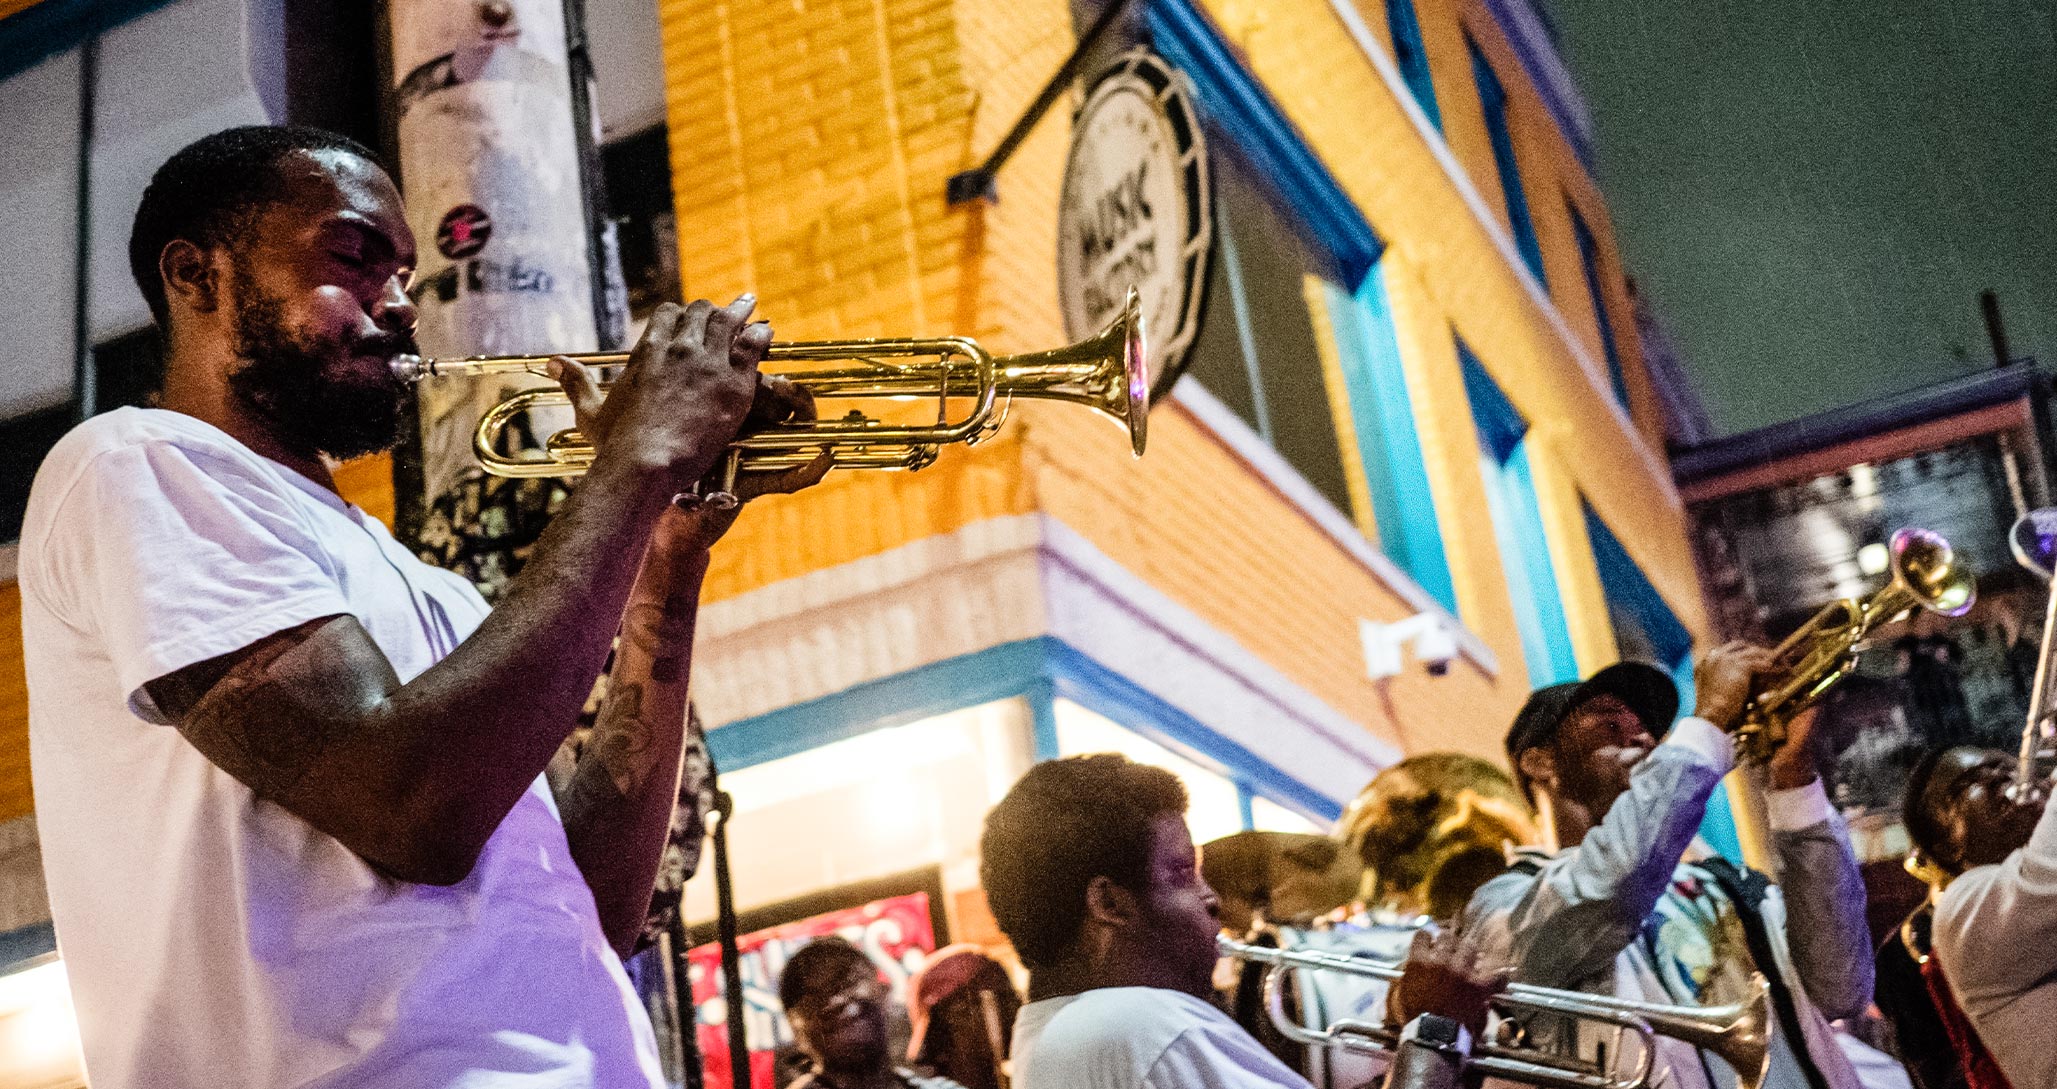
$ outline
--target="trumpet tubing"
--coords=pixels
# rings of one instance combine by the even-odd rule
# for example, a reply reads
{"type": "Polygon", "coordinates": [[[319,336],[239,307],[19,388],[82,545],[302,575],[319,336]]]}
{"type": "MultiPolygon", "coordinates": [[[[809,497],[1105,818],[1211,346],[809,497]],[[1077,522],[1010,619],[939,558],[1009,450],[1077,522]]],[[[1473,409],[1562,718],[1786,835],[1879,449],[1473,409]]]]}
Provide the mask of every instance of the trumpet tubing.
{"type": "Polygon", "coordinates": [[[1773,650],[1773,665],[1765,672],[1776,679],[1754,692],[1736,731],[1738,748],[1744,759],[1755,764],[1765,762],[1784,744],[1788,722],[1848,675],[1862,643],[1871,631],[1918,608],[1951,617],[1961,616],[1975,604],[1976,588],[1972,575],[1956,561],[1947,539],[1924,529],[1901,529],[1892,536],[1890,547],[1892,576],[1886,584],[1866,597],[1841,599],[1823,608],[1773,650]]]}
{"type": "MultiPolygon", "coordinates": [[[[1061,401],[1090,407],[1124,426],[1136,457],[1146,448],[1150,382],[1143,322],[1137,293],[1131,288],[1122,311],[1100,334],[1074,345],[1041,352],[997,357],[964,336],[773,343],[766,361],[844,364],[786,372],[781,375],[821,400],[848,398],[933,400],[937,406],[934,424],[893,424],[854,410],[843,417],[776,425],[738,436],[730,446],[723,488],[739,472],[772,471],[811,463],[826,450],[837,468],[918,469],[934,461],[942,445],[975,444],[998,430],[1013,398],[1061,401]],[[966,402],[953,417],[952,402],[966,402]]],[[[561,390],[542,386],[509,395],[484,414],[474,435],[474,450],[487,472],[508,477],[576,476],[589,468],[595,453],[592,443],[574,429],[561,430],[545,439],[541,456],[508,455],[503,440],[514,423],[532,409],[569,404],[561,390]]],[[[392,365],[400,381],[520,373],[546,375],[551,355],[443,359],[403,356],[392,365]]],[[[627,364],[630,352],[569,354],[590,367],[627,364]]]]}
{"type": "MultiPolygon", "coordinates": [[[[1513,983],[1492,1000],[1493,1011],[1504,1021],[1525,1015],[1548,1014],[1594,1023],[1640,1041],[1626,1064],[1600,1068],[1586,1061],[1535,1048],[1481,1042],[1475,1047],[1470,1069],[1483,1075],[1560,1089],[1651,1089],[1657,1036],[1662,1035],[1717,1054],[1737,1072],[1739,1089],[1756,1089],[1764,1075],[1769,1053],[1769,1004],[1767,983],[1758,975],[1748,1000],[1719,1007],[1665,1005],[1513,983]]],[[[1223,937],[1217,943],[1220,955],[1267,965],[1262,989],[1266,1013],[1279,1033],[1301,1044],[1370,1053],[1390,1053],[1397,1049],[1399,1031],[1380,1022],[1344,1018],[1315,1030],[1295,1023],[1284,1011],[1285,979],[1295,971],[1330,971],[1394,983],[1405,969],[1335,953],[1257,947],[1223,937]]],[[[1625,1062],[1619,1043],[1610,1051],[1616,1064],[1625,1062]]]]}

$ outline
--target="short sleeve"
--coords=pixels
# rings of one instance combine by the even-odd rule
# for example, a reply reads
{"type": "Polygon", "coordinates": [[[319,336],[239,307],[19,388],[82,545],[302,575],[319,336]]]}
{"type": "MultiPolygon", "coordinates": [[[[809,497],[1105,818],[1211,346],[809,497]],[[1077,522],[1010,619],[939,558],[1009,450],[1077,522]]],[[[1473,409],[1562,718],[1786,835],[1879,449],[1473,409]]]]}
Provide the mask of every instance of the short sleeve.
{"type": "Polygon", "coordinates": [[[1218,1028],[1204,1025],[1180,1033],[1151,1066],[1143,1081],[1144,1089],[1311,1089],[1307,1080],[1283,1064],[1252,1037],[1233,1024],[1218,1028]]]}
{"type": "Polygon", "coordinates": [[[198,662],[225,655],[306,621],[349,612],[329,559],[275,474],[236,455],[157,439],[99,450],[84,462],[46,516],[42,534],[29,556],[43,604],[67,624],[101,642],[136,715],[152,722],[166,723],[142,686],[198,662]]]}

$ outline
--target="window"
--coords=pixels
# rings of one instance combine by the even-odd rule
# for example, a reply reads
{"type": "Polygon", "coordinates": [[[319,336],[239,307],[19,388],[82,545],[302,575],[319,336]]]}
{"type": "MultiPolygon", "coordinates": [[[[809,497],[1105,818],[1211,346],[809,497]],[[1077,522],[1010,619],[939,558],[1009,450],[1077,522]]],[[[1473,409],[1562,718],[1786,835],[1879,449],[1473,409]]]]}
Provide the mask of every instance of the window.
{"type": "Polygon", "coordinates": [[[1626,409],[1629,404],[1625,375],[1602,285],[1597,244],[1590,230],[1576,208],[1569,209],[1585,281],[1595,316],[1599,334],[1612,385],[1618,402],[1626,409]]]}
{"type": "Polygon", "coordinates": [[[1180,754],[1070,700],[1057,699],[1054,708],[1060,756],[1110,752],[1119,753],[1136,762],[1161,768],[1174,774],[1185,787],[1190,801],[1185,817],[1196,845],[1244,830],[1245,822],[1238,785],[1222,774],[1180,754]]]}
{"type": "Polygon", "coordinates": [[[1546,283],[1542,258],[1524,189],[1509,125],[1507,96],[1499,79],[1475,43],[1468,42],[1474,76],[1505,201],[1509,224],[1522,259],[1539,282],[1546,283]]]}
{"type": "MultiPolygon", "coordinates": [[[[949,867],[977,859],[977,838],[986,812],[1028,767],[1027,710],[1019,699],[1008,699],[950,712],[904,725],[873,730],[759,764],[723,771],[720,781],[734,800],[736,820],[730,831],[735,886],[744,909],[783,901],[822,889],[930,865],[949,867]]],[[[688,883],[683,904],[688,919],[710,919],[714,914],[712,884],[703,880],[688,883]]]]}
{"type": "Polygon", "coordinates": [[[1302,284],[1315,265],[1305,244],[1240,159],[1225,153],[1214,159],[1216,249],[1202,324],[1190,353],[1186,373],[1239,417],[1340,510],[1350,509],[1349,491],[1324,378],[1314,324],[1302,284]]]}
{"type": "Polygon", "coordinates": [[[1432,74],[1412,0],[1386,0],[1387,19],[1397,65],[1416,102],[1440,132],[1442,126],[1432,81],[1432,74]]]}
{"type": "Polygon", "coordinates": [[[1527,438],[1528,425],[1474,355],[1460,340],[1458,346],[1464,382],[1478,436],[1487,501],[1531,681],[1537,687],[1578,678],[1577,669],[1532,477],[1527,438]]]}
{"type": "Polygon", "coordinates": [[[1363,486],[1359,524],[1388,557],[1451,612],[1456,612],[1455,594],[1417,432],[1411,400],[1385,288],[1382,266],[1375,266],[1355,293],[1322,280],[1326,314],[1336,350],[1349,426],[1363,486]]]}

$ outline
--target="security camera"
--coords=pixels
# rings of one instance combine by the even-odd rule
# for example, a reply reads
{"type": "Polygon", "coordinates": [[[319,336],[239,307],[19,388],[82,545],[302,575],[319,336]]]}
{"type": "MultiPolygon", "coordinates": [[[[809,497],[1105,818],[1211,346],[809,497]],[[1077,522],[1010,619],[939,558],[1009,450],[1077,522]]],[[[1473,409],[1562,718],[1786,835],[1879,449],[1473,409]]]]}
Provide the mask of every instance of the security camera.
{"type": "Polygon", "coordinates": [[[1443,613],[1424,612],[1397,622],[1381,623],[1368,620],[1360,620],[1360,631],[1368,674],[1375,681],[1399,675],[1404,669],[1404,646],[1411,642],[1415,655],[1430,676],[1445,676],[1460,650],[1453,624],[1443,613]]]}
{"type": "Polygon", "coordinates": [[[1428,674],[1437,677],[1446,675],[1459,652],[1456,637],[1438,617],[1436,622],[1429,625],[1414,638],[1415,655],[1423,664],[1428,674]]]}

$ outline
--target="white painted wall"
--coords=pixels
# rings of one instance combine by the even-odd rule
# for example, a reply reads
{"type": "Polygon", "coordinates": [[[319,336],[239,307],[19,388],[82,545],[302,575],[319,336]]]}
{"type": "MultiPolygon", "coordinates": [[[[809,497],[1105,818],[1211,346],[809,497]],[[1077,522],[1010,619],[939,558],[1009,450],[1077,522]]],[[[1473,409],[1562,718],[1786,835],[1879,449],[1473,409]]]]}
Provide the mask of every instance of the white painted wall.
{"type": "MultiPolygon", "coordinates": [[[[283,109],[279,0],[181,0],[110,31],[100,42],[92,171],[88,318],[91,338],[99,341],[149,324],[149,314],[128,270],[127,244],[133,216],[149,177],[165,158],[191,140],[224,127],[268,121],[283,109]]],[[[79,57],[74,50],[0,82],[0,344],[0,418],[61,404],[71,396],[74,366],[72,335],[79,121],[79,57]]]]}
{"type": "Polygon", "coordinates": [[[54,406],[69,398],[73,379],[74,246],[79,70],[76,54],[57,56],[0,83],[0,342],[8,346],[0,354],[0,418],[54,406]]]}
{"type": "MultiPolygon", "coordinates": [[[[100,47],[92,194],[90,326],[96,341],[146,325],[150,316],[128,270],[127,245],[134,214],[151,174],[176,150],[200,136],[236,125],[264,123],[272,119],[251,79],[249,20],[254,16],[277,19],[272,4],[239,0],[182,0],[115,29],[104,37],[100,47]]],[[[270,87],[268,97],[277,104],[285,101],[278,88],[270,87]]],[[[281,67],[274,62],[266,66],[275,78],[281,67]]]]}
{"type": "Polygon", "coordinates": [[[587,25],[597,85],[595,106],[602,126],[604,140],[625,136],[665,121],[662,49],[656,0],[586,0],[587,25]]]}

